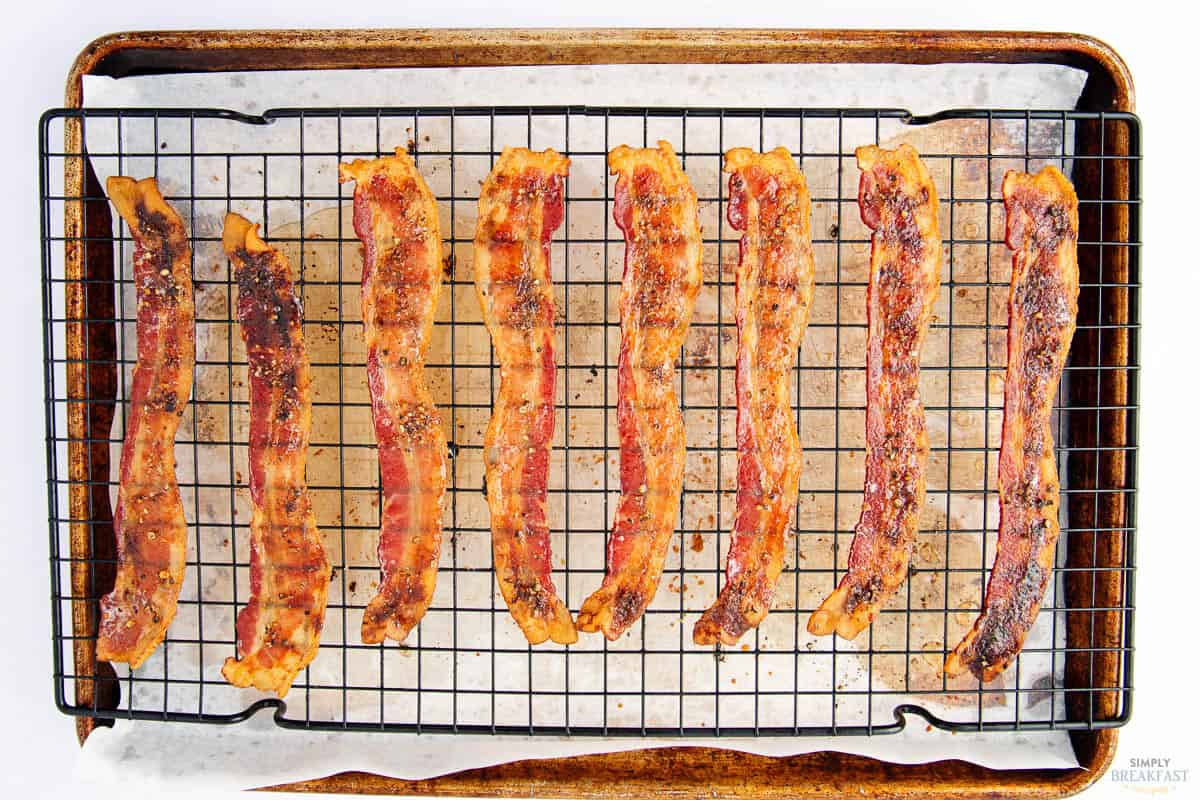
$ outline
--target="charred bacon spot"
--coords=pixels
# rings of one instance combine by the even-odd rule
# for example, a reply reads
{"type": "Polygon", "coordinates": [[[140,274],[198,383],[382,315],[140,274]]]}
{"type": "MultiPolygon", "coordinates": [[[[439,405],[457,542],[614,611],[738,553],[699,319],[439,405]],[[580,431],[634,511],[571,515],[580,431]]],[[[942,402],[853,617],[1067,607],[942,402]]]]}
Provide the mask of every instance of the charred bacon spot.
{"type": "Polygon", "coordinates": [[[141,240],[145,246],[144,253],[148,256],[156,274],[160,274],[163,269],[167,270],[169,278],[173,271],[175,258],[174,240],[179,238],[182,233],[177,223],[169,218],[161,211],[150,211],[143,202],[138,202],[135,207],[137,226],[137,238],[141,240]]]}
{"type": "Polygon", "coordinates": [[[874,604],[880,597],[883,587],[883,581],[882,576],[876,574],[863,581],[855,580],[850,586],[846,601],[846,611],[851,614],[862,604],[874,604]]]}
{"type": "Polygon", "coordinates": [[[617,592],[613,603],[612,618],[612,623],[615,628],[620,629],[626,628],[638,619],[643,612],[646,602],[646,598],[642,592],[633,588],[621,587],[617,592]]]}
{"type": "Polygon", "coordinates": [[[707,610],[697,628],[701,633],[701,638],[711,641],[719,640],[729,642],[737,639],[754,626],[748,616],[746,611],[754,612],[758,610],[755,606],[756,589],[750,583],[752,579],[741,576],[737,579],[727,582],[714,605],[707,610]]]}
{"type": "Polygon", "coordinates": [[[1036,615],[1049,573],[1034,559],[1019,567],[1015,567],[1003,577],[1009,581],[1014,601],[985,611],[971,662],[972,670],[978,675],[991,665],[1007,662],[1023,641],[1026,616],[1030,610],[1036,615]]]}
{"type": "Polygon", "coordinates": [[[394,595],[399,608],[424,605],[427,595],[426,586],[417,576],[404,575],[398,583],[394,595]]]}
{"type": "Polygon", "coordinates": [[[539,580],[532,576],[520,576],[513,582],[513,602],[524,605],[532,616],[536,618],[544,618],[552,615],[556,605],[555,599],[548,595],[539,580]]]}

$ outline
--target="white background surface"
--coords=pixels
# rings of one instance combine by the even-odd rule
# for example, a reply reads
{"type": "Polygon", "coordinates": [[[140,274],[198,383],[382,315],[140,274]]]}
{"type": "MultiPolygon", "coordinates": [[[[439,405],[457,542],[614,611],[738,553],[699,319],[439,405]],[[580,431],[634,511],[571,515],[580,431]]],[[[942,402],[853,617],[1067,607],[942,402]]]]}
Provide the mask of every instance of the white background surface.
{"type": "MultiPolygon", "coordinates": [[[[1003,0],[972,7],[957,3],[906,3],[902,9],[883,3],[775,3],[629,2],[618,0],[580,5],[540,2],[509,3],[507,9],[441,0],[422,9],[403,9],[400,3],[347,5],[292,0],[278,9],[258,10],[225,0],[173,4],[161,1],[73,6],[56,2],[22,2],[5,13],[2,47],[4,107],[2,164],[8,178],[0,195],[7,280],[0,294],[0,373],[4,455],[0,459],[0,498],[6,551],[0,561],[0,608],[6,609],[0,695],[0,784],[12,785],[4,797],[66,796],[88,790],[74,771],[77,752],[73,722],[52,708],[44,483],[36,168],[36,119],[45,108],[61,105],[63,81],[72,59],[85,43],[106,32],[129,29],[243,27],[598,26],[908,27],[1072,30],[1100,37],[1121,52],[1133,72],[1144,129],[1142,344],[1137,621],[1134,719],[1121,733],[1117,766],[1127,767],[1129,758],[1171,758],[1172,766],[1192,770],[1191,779],[1175,796],[1200,795],[1200,760],[1196,729],[1200,716],[1194,685],[1197,526],[1188,504],[1198,492],[1193,452],[1198,445],[1194,415],[1197,364],[1194,303],[1200,292],[1195,256],[1197,168],[1188,160],[1195,147],[1194,28],[1176,5],[1148,2],[1119,6],[1003,0]]],[[[1130,788],[1103,777],[1088,798],[1135,797],[1130,788]]],[[[121,794],[138,796],[137,786],[129,785],[121,794]]]]}

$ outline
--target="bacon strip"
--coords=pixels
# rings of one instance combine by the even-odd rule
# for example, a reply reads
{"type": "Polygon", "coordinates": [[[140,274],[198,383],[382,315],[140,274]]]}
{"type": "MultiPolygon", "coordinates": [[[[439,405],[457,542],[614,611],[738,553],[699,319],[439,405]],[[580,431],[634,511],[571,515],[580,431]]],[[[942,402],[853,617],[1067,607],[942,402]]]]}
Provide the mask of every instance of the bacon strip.
{"type": "Polygon", "coordinates": [[[836,634],[850,640],[868,626],[906,577],[925,496],[925,470],[930,446],[919,391],[920,354],[938,291],[941,255],[935,186],[913,147],[903,144],[894,151],[867,145],[856,150],[860,170],[859,203],[863,222],[873,230],[868,297],[866,468],[863,507],[851,547],[848,568],[837,588],[810,617],[807,630],[814,635],[836,634]]]}
{"type": "Polygon", "coordinates": [[[441,418],[424,381],[424,362],[443,274],[442,242],[435,199],[407,152],[397,147],[395,155],[339,165],[339,182],[355,181],[353,228],[363,244],[362,307],[373,418],[380,462],[383,496],[378,556],[383,574],[378,593],[364,612],[361,637],[364,643],[379,643],[386,637],[402,642],[423,617],[433,597],[440,554],[443,508],[447,477],[447,446],[441,418]]]}
{"type": "Polygon", "coordinates": [[[786,531],[796,502],[803,455],[790,403],[789,382],[791,367],[808,322],[815,274],[810,231],[810,200],[805,180],[789,152],[781,147],[763,155],[741,147],[725,154],[724,171],[731,174],[728,219],[733,228],[744,232],[740,242],[736,287],[738,350],[736,371],[738,466],[737,512],[726,565],[726,581],[717,599],[696,624],[692,637],[698,645],[735,644],[744,633],[759,624],[769,611],[777,579],[784,565],[786,531]]]}
{"type": "Polygon", "coordinates": [[[1037,616],[1053,572],[1056,544],[1059,534],[1059,485],[1050,420],[1054,397],[1075,329],[1079,280],[1076,247],[1078,235],[1078,201],[1072,185],[1058,169],[1048,165],[1036,175],[1008,171],[1002,186],[1007,215],[1006,242],[1014,252],[1009,305],[1008,360],[1005,384],[1005,407],[999,463],[1000,521],[997,551],[981,616],[947,659],[944,673],[953,677],[968,669],[984,683],[998,677],[1018,654],[1037,616]]]}
{"type": "Polygon", "coordinates": [[[670,144],[660,140],[657,149],[633,149],[623,145],[609,152],[610,171],[618,176],[615,190],[614,219],[625,235],[626,247],[620,306],[622,334],[617,376],[621,495],[607,549],[607,573],[600,587],[586,600],[576,619],[579,631],[600,632],[613,641],[642,615],[658,589],[666,551],[678,517],[685,458],[684,430],[675,390],[674,365],[688,328],[701,282],[701,239],[696,196],[670,144]]]}
{"type": "Polygon", "coordinates": [[[225,219],[223,246],[234,267],[239,292],[237,310],[248,361],[250,422],[249,435],[249,486],[253,508],[250,532],[250,599],[237,618],[237,657],[227,659],[221,672],[233,686],[252,686],[284,697],[299,671],[309,664],[317,654],[327,598],[330,570],[305,481],[306,456],[311,426],[311,374],[302,332],[302,308],[292,285],[290,265],[284,255],[263,242],[254,224],[232,212],[225,219]]]}
{"type": "Polygon", "coordinates": [[[174,439],[192,387],[195,352],[194,310],[190,245],[179,214],[165,202],[153,177],[138,181],[118,175],[107,180],[107,193],[134,238],[133,270],[137,297],[137,359],[133,372],[120,473],[118,499],[113,521],[117,547],[117,573],[113,590],[101,600],[97,659],[128,662],[131,668],[139,667],[162,641],[175,614],[185,568],[187,527],[175,471],[174,439]]]}
{"type": "Polygon", "coordinates": [[[500,367],[500,387],[484,442],[487,495],[490,510],[495,571],[500,588],[512,616],[532,645],[551,639],[567,645],[578,639],[570,612],[556,593],[551,577],[550,541],[546,510],[549,455],[554,428],[555,357],[554,348],[554,307],[548,242],[563,218],[562,178],[568,174],[570,160],[551,149],[536,154],[524,148],[505,148],[481,189],[474,258],[476,289],[500,367]]]}

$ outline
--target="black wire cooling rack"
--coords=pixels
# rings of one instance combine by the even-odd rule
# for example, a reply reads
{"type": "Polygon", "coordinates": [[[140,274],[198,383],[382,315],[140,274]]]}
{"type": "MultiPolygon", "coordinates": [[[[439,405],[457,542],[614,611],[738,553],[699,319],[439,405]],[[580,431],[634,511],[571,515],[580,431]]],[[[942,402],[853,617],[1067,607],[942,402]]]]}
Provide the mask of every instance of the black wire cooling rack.
{"type": "Polygon", "coordinates": [[[1137,118],[1121,113],[973,110],[916,118],[900,110],[814,109],[447,108],[285,109],[254,116],[209,109],[55,110],[41,119],[40,154],[49,516],[55,696],[63,712],[98,717],[233,723],[269,706],[282,727],[443,732],[626,735],[824,735],[898,732],[908,712],[951,730],[1100,728],[1124,723],[1131,704],[1140,144],[1137,118]],[[564,223],[551,246],[558,305],[558,411],[550,501],[556,583],[574,611],[603,575],[603,546],[617,494],[614,379],[622,241],[614,223],[604,154],[616,144],[649,144],[671,140],[701,198],[705,283],[678,372],[688,437],[688,467],[679,530],[658,595],[642,622],[616,643],[586,634],[573,646],[527,646],[494,589],[480,450],[498,373],[473,295],[471,245],[479,184],[504,145],[553,146],[572,158],[564,223]],[[358,315],[359,244],[349,229],[349,190],[335,182],[338,161],[388,152],[407,145],[438,196],[447,241],[447,277],[428,367],[453,454],[441,572],[433,607],[405,646],[361,644],[357,627],[378,571],[374,562],[378,493],[358,315]],[[720,586],[735,486],[733,277],[738,235],[726,225],[720,154],[739,145],[789,148],[802,163],[813,195],[817,288],[810,326],[797,359],[793,401],[806,459],[789,558],[770,617],[738,647],[693,646],[690,629],[720,586]],[[1081,314],[1054,419],[1065,503],[1057,574],[1023,654],[1000,682],[946,681],[939,666],[978,610],[992,556],[998,512],[994,475],[999,443],[1010,252],[1005,248],[999,182],[1006,169],[1032,170],[1053,163],[1074,177],[1081,194],[1081,314]],[[867,232],[858,219],[854,146],[914,142],[937,182],[946,260],[921,380],[932,444],[928,498],[910,580],[869,631],[852,643],[808,636],[803,622],[841,575],[861,498],[867,232]],[[298,274],[316,386],[309,482],[334,569],[321,652],[283,702],[229,687],[218,670],[234,649],[233,621],[248,592],[244,356],[232,317],[234,287],[220,244],[220,220],[229,209],[262,223],[267,240],[285,247],[298,274]],[[181,487],[193,532],[179,615],[155,656],[136,672],[94,662],[94,605],[113,580],[111,509],[135,333],[128,230],[112,222],[96,177],[155,175],[192,230],[198,314],[196,388],[176,441],[181,487]],[[84,196],[68,195],[63,175],[74,167],[87,173],[84,196]],[[87,154],[57,144],[77,125],[87,154]],[[1114,446],[1107,434],[1116,423],[1128,435],[1114,446]],[[68,274],[67,263],[82,254],[83,274],[68,274]],[[83,227],[66,223],[82,208],[83,227]]]}

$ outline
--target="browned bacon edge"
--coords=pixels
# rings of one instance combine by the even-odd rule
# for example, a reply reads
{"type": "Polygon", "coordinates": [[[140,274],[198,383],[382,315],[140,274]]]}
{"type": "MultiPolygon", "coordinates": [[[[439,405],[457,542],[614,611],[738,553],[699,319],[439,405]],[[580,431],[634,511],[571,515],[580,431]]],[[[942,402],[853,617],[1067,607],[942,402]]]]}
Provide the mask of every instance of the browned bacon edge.
{"type": "Polygon", "coordinates": [[[311,662],[318,650],[327,597],[330,571],[305,481],[305,465],[311,426],[311,373],[302,332],[302,309],[292,283],[290,264],[282,253],[268,246],[257,234],[257,226],[235,213],[226,216],[223,238],[224,249],[233,264],[238,288],[237,314],[247,355],[249,383],[249,487],[253,509],[250,530],[250,598],[237,617],[237,656],[226,659],[222,673],[231,684],[241,687],[251,686],[284,697],[299,671],[311,662]]]}
{"type": "Polygon", "coordinates": [[[408,153],[397,147],[394,156],[339,164],[339,182],[355,181],[353,225],[363,245],[362,304],[369,385],[383,491],[378,554],[382,572],[378,593],[363,613],[362,641],[375,644],[387,638],[402,642],[423,617],[433,598],[441,548],[443,504],[447,479],[447,446],[441,418],[424,380],[424,362],[443,274],[442,243],[436,201],[408,153]]]}
{"type": "Polygon", "coordinates": [[[792,364],[806,327],[813,296],[814,268],[810,228],[810,202],[805,179],[785,147],[761,154],[740,147],[725,154],[724,171],[731,174],[728,219],[733,228],[742,232],[736,281],[738,348],[736,367],[738,465],[737,511],[726,566],[726,580],[716,601],[694,626],[693,639],[698,645],[731,644],[760,623],[770,609],[776,582],[784,565],[786,533],[794,510],[802,465],[802,451],[789,399],[789,379],[792,364]]]}
{"type": "Polygon", "coordinates": [[[1000,520],[997,550],[981,616],[947,659],[944,673],[953,677],[968,669],[985,683],[999,676],[1018,654],[1037,616],[1053,572],[1059,528],[1060,492],[1050,420],[1054,398],[1075,328],[1079,282],[1076,248],[1078,233],[1078,201],[1072,185],[1058,169],[1048,165],[1036,175],[1008,171],[1002,186],[1007,215],[1006,242],[1014,252],[1009,305],[1008,358],[999,470],[1000,520]]]}
{"type": "Polygon", "coordinates": [[[670,144],[660,140],[657,149],[633,149],[622,144],[609,153],[610,171],[618,176],[614,196],[614,218],[626,241],[624,272],[619,306],[622,332],[617,377],[621,496],[607,547],[607,572],[601,586],[587,599],[577,617],[577,629],[586,632],[600,631],[613,641],[641,616],[657,591],[666,552],[679,512],[685,457],[684,428],[675,391],[675,363],[688,328],[701,282],[701,239],[696,196],[670,144]]]}
{"type": "Polygon", "coordinates": [[[903,144],[893,151],[867,145],[856,150],[860,170],[859,203],[863,222],[873,230],[867,305],[868,323],[866,398],[866,435],[867,451],[863,506],[851,547],[848,568],[837,588],[810,617],[807,630],[815,636],[833,633],[850,640],[867,627],[905,579],[925,497],[925,470],[930,446],[919,391],[920,354],[938,291],[941,255],[935,186],[913,147],[903,144]]]}
{"type": "Polygon", "coordinates": [[[496,577],[510,613],[532,645],[551,639],[564,645],[578,640],[572,616],[557,594],[551,576],[551,554],[546,502],[550,450],[554,429],[555,356],[554,349],[554,304],[549,255],[550,237],[563,220],[563,179],[569,172],[569,159],[550,149],[538,154],[523,148],[506,148],[484,183],[480,193],[474,263],[477,293],[500,367],[500,386],[483,444],[496,577]]]}
{"type": "Polygon", "coordinates": [[[175,614],[185,568],[187,527],[175,471],[174,439],[192,387],[195,353],[194,308],[189,241],[180,216],[164,200],[153,177],[137,181],[119,175],[107,180],[107,193],[134,238],[133,272],[137,298],[137,359],[133,372],[120,470],[118,500],[113,522],[117,545],[117,573],[113,590],[101,599],[97,659],[128,662],[131,668],[139,667],[162,641],[175,614]]]}

